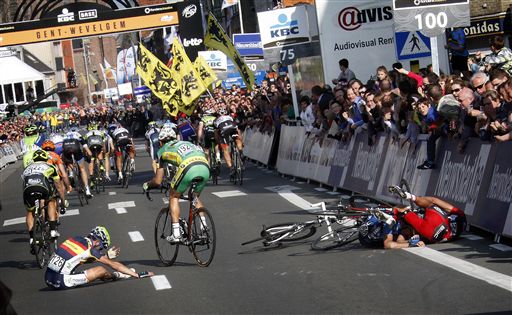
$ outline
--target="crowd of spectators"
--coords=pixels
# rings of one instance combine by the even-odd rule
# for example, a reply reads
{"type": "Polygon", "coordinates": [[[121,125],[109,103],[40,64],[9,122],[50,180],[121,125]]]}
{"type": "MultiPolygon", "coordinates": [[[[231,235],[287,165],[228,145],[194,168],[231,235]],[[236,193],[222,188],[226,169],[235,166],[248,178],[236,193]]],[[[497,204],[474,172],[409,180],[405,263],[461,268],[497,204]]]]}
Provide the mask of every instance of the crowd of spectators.
{"type": "Polygon", "coordinates": [[[435,74],[429,66],[418,74],[408,71],[399,63],[394,63],[389,71],[386,66],[379,66],[376,70],[376,79],[364,83],[354,77],[347,82],[346,78],[356,76],[349,68],[348,60],[342,59],[339,64],[341,72],[338,78],[333,79],[334,89],[328,85],[314,86],[311,90],[311,97],[305,95],[300,98],[300,110],[299,117],[307,132],[346,141],[359,130],[366,130],[368,135],[368,145],[374,145],[378,132],[386,132],[402,145],[409,141],[415,149],[419,134],[429,134],[427,145],[427,160],[417,168],[426,169],[435,168],[435,156],[436,142],[440,137],[447,136],[458,140],[458,152],[463,154],[469,142],[478,139],[490,142],[512,140],[512,54],[509,48],[503,46],[503,38],[497,35],[490,41],[492,54],[485,56],[481,53],[477,53],[475,62],[479,65],[475,68],[472,61],[468,62],[467,68],[463,71],[454,71],[453,75],[435,74]]]}

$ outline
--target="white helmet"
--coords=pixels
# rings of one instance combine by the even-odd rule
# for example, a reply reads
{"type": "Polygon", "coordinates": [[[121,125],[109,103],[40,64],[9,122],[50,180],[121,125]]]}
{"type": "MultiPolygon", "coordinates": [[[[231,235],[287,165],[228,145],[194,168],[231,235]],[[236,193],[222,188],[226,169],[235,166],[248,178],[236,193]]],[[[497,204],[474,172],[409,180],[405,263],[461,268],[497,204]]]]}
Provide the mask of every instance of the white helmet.
{"type": "Polygon", "coordinates": [[[163,142],[164,142],[176,139],[176,134],[174,130],[172,128],[164,126],[161,130],[160,130],[158,139],[163,142]]]}

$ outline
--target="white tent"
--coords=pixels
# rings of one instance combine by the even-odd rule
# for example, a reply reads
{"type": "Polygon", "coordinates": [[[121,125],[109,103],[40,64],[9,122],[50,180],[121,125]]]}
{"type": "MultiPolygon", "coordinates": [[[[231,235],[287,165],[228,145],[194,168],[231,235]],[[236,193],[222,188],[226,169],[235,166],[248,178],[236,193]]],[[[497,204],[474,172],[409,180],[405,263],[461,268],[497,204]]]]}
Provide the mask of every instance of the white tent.
{"type": "Polygon", "coordinates": [[[14,55],[9,57],[4,57],[0,58],[0,85],[7,84],[11,84],[21,82],[30,82],[34,81],[43,80],[45,76],[16,57],[14,55]]]}

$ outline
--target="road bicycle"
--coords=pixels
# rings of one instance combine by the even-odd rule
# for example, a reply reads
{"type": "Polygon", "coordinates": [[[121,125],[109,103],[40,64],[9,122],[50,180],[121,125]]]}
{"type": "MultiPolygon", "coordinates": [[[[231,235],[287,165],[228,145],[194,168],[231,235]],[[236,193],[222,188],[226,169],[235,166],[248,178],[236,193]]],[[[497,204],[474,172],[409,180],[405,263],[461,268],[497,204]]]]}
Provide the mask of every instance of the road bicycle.
{"type": "Polygon", "coordinates": [[[72,154],[72,174],[68,177],[72,178],[75,190],[76,190],[79,198],[80,204],[82,206],[89,203],[86,193],[82,178],[82,175],[80,171],[80,168],[76,162],[74,154],[72,154]]]}
{"type": "Polygon", "coordinates": [[[262,241],[265,247],[274,245],[279,246],[284,242],[289,242],[307,239],[316,233],[318,227],[325,225],[328,231],[313,241],[311,245],[312,249],[317,250],[326,250],[342,246],[350,243],[358,239],[360,227],[366,222],[371,215],[377,216],[381,219],[389,220],[391,216],[387,213],[392,210],[391,206],[386,205],[383,208],[381,202],[374,199],[363,196],[352,196],[348,205],[340,202],[333,207],[327,208],[325,201],[311,206],[321,208],[316,214],[316,219],[303,222],[283,223],[263,227],[259,237],[243,243],[245,245],[259,241],[262,241]]]}
{"type": "Polygon", "coordinates": [[[132,144],[128,144],[123,148],[122,167],[121,171],[123,176],[122,183],[122,187],[127,188],[128,188],[130,179],[133,177],[133,174],[135,170],[135,161],[131,161],[129,154],[129,150],[132,148],[132,144]]]}
{"type": "Polygon", "coordinates": [[[211,144],[209,150],[209,163],[210,173],[213,184],[217,185],[218,183],[218,177],[220,174],[220,163],[217,162],[216,158],[215,147],[216,145],[214,139],[210,140],[211,144]]]}
{"type": "Polygon", "coordinates": [[[48,217],[48,205],[41,207],[40,200],[36,200],[35,204],[35,208],[33,212],[34,220],[33,235],[35,251],[34,255],[35,255],[38,266],[42,269],[48,265],[49,260],[58,247],[56,238],[51,238],[49,222],[46,218],[48,217]]]}
{"type": "Polygon", "coordinates": [[[244,165],[242,159],[241,153],[236,145],[235,139],[238,138],[238,134],[232,134],[229,139],[229,145],[232,163],[233,173],[230,177],[230,179],[234,184],[238,184],[242,185],[243,183],[244,169],[244,165]]]}
{"type": "MultiPolygon", "coordinates": [[[[192,253],[198,265],[202,267],[207,267],[212,262],[216,248],[216,234],[214,222],[210,213],[206,208],[197,208],[197,197],[194,192],[198,184],[203,178],[198,178],[193,180],[187,196],[181,198],[189,201],[189,210],[187,219],[179,219],[180,226],[183,232],[183,240],[181,243],[171,244],[167,239],[172,235],[173,231],[171,217],[169,211],[169,207],[165,207],[160,210],[155,223],[154,236],[155,244],[157,253],[160,260],[164,265],[169,266],[173,265],[177,258],[180,246],[187,246],[192,253]]],[[[152,200],[147,190],[146,195],[149,200],[152,200]]]]}
{"type": "Polygon", "coordinates": [[[98,153],[96,152],[95,151],[94,156],[91,160],[93,164],[93,174],[91,177],[91,183],[94,187],[96,193],[98,194],[102,191],[105,192],[105,170],[103,166],[103,161],[101,161],[98,157],[98,153]]]}

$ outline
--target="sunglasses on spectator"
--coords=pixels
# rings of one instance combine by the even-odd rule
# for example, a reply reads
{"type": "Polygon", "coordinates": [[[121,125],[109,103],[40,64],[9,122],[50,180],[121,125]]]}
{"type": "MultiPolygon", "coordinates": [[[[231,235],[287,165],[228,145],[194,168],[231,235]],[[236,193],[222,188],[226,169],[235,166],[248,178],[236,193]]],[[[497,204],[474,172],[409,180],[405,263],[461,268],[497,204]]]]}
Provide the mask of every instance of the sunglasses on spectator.
{"type": "Polygon", "coordinates": [[[486,83],[483,83],[479,85],[474,87],[474,88],[478,90],[479,89],[480,89],[485,86],[486,83]]]}
{"type": "Polygon", "coordinates": [[[461,88],[456,88],[451,90],[453,91],[451,92],[456,92],[457,93],[461,91],[461,88]]]}

